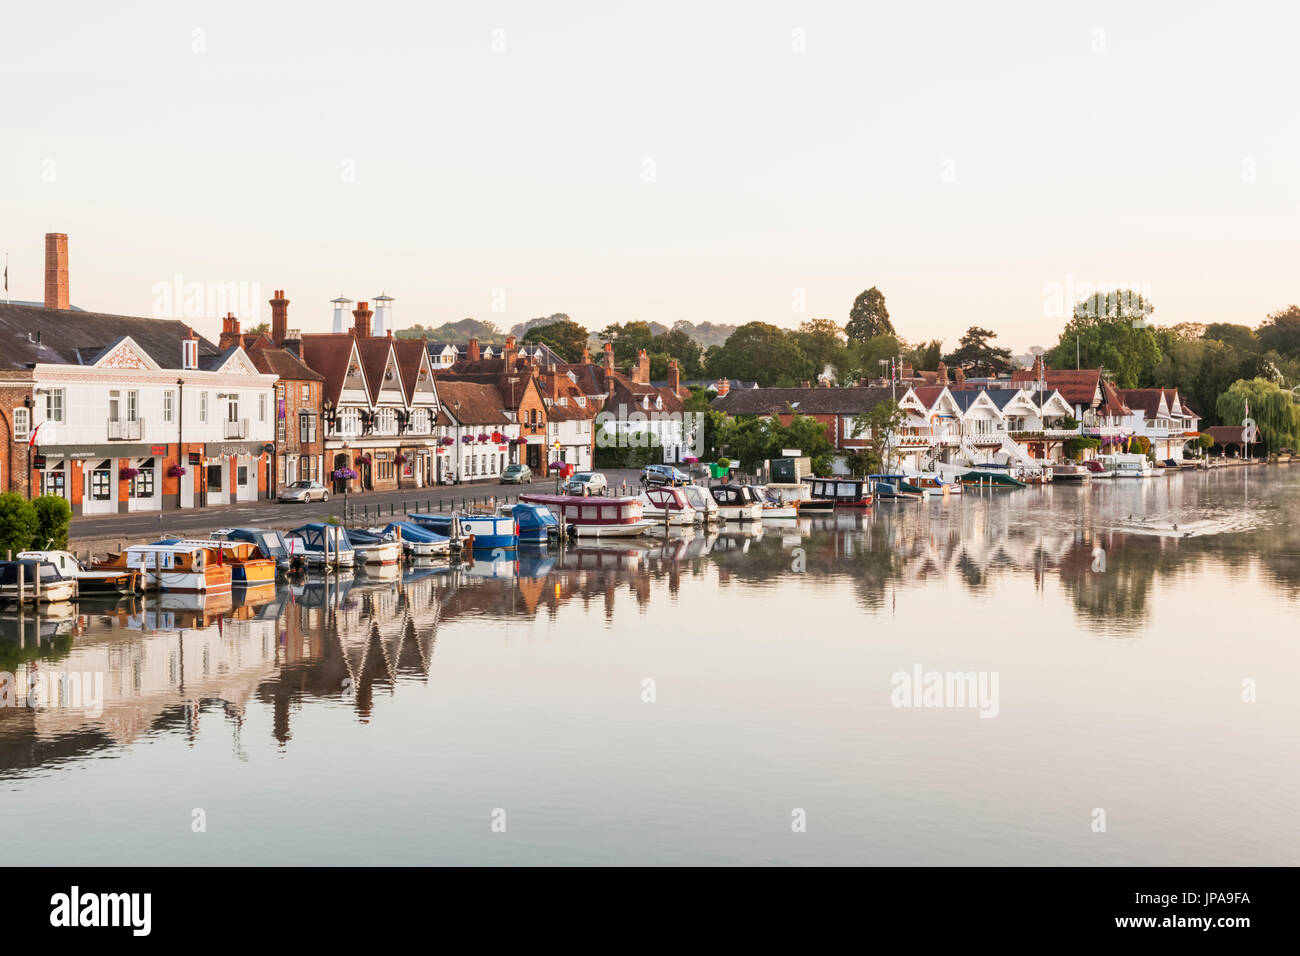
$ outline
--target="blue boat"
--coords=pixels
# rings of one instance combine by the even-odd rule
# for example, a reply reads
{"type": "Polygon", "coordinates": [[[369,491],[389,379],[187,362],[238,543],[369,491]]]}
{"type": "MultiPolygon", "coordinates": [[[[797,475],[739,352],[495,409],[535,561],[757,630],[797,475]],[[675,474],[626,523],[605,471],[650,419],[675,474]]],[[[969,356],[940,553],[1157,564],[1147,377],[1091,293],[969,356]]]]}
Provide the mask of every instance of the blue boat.
{"type": "Polygon", "coordinates": [[[341,526],[317,522],[301,526],[288,532],[286,537],[291,558],[298,556],[305,558],[308,568],[337,567],[351,568],[355,560],[355,552],[346,532],[341,526]]]}
{"type": "Polygon", "coordinates": [[[502,516],[513,516],[517,524],[519,544],[546,544],[551,534],[559,534],[559,521],[546,505],[519,503],[512,506],[501,506],[498,513],[502,516]]]}
{"type": "Polygon", "coordinates": [[[450,541],[447,535],[439,533],[410,521],[392,521],[382,531],[391,538],[400,538],[406,551],[413,556],[429,556],[448,553],[450,546],[450,541]]]}
{"type": "Polygon", "coordinates": [[[519,539],[516,521],[513,516],[502,516],[452,513],[448,514],[412,513],[407,516],[408,520],[422,527],[450,538],[452,542],[464,546],[471,541],[474,550],[516,549],[519,539]]]}

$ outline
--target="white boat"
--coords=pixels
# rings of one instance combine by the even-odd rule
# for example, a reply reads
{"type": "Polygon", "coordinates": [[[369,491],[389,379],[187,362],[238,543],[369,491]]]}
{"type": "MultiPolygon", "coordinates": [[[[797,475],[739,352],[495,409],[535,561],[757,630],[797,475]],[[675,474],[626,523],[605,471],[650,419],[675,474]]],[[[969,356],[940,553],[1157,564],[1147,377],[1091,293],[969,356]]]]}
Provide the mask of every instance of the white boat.
{"type": "Polygon", "coordinates": [[[98,594],[132,594],[143,589],[139,573],[133,570],[98,570],[86,568],[71,552],[59,550],[33,550],[20,552],[16,557],[20,560],[38,560],[53,563],[62,577],[77,580],[79,595],[98,594]]]}
{"type": "Polygon", "coordinates": [[[762,504],[756,500],[749,486],[725,484],[713,486],[707,489],[717,503],[723,520],[728,521],[760,521],[762,516],[762,504]]]}
{"type": "Polygon", "coordinates": [[[1144,455],[1136,454],[1115,454],[1111,455],[1099,456],[1099,461],[1113,469],[1116,478],[1144,478],[1155,477],[1156,473],[1149,458],[1144,455]]]}
{"type": "Polygon", "coordinates": [[[681,487],[665,486],[649,487],[640,495],[643,513],[649,520],[657,524],[662,524],[666,517],[668,525],[694,525],[697,520],[696,511],[689,502],[681,487]]]}
{"type": "Polygon", "coordinates": [[[130,546],[124,553],[126,567],[141,572],[146,589],[195,593],[228,591],[232,588],[233,566],[223,560],[223,542],[213,541],[206,543],[184,542],[130,546]]]}
{"type": "Polygon", "coordinates": [[[678,487],[695,512],[695,519],[697,523],[705,526],[716,523],[722,520],[719,506],[707,488],[694,484],[678,487]]]}
{"type": "Polygon", "coordinates": [[[27,603],[56,603],[70,600],[77,596],[77,585],[75,579],[63,577],[56,566],[48,561],[24,558],[20,560],[0,562],[0,601],[27,603]]]}
{"type": "Polygon", "coordinates": [[[795,491],[786,496],[768,486],[754,485],[749,488],[761,507],[761,520],[786,519],[796,519],[799,515],[799,499],[795,491]]]}
{"type": "Polygon", "coordinates": [[[569,495],[537,494],[529,492],[518,496],[523,503],[546,505],[553,514],[562,516],[563,526],[571,533],[579,537],[601,538],[639,536],[655,525],[653,521],[644,520],[643,504],[639,497],[596,497],[569,495]]]}
{"type": "Polygon", "coordinates": [[[1113,468],[1109,467],[1104,463],[1095,459],[1091,459],[1084,462],[1083,465],[1088,471],[1094,480],[1107,479],[1111,479],[1115,477],[1115,472],[1113,468]]]}

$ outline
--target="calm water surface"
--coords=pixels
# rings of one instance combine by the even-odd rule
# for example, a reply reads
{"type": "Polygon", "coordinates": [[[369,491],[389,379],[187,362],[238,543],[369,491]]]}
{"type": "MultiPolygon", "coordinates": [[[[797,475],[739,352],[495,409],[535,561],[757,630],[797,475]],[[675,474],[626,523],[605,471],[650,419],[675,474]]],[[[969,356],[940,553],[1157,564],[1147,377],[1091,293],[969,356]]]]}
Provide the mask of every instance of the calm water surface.
{"type": "Polygon", "coordinates": [[[358,577],[201,604],[168,595],[122,605],[84,603],[38,617],[0,610],[0,668],[25,685],[33,673],[103,672],[106,700],[98,717],[72,707],[0,707],[0,808],[10,857],[44,864],[807,863],[950,864],[1297,864],[1300,649],[1300,464],[966,496],[714,534],[575,547],[497,564],[413,569],[392,580],[358,577]],[[914,670],[996,674],[998,716],[984,720],[974,708],[896,708],[890,678],[914,670]],[[192,831],[194,810],[204,811],[207,832],[192,831]],[[793,832],[794,812],[806,814],[806,832],[793,832]],[[1095,810],[1105,811],[1105,832],[1093,832],[1095,810]],[[1243,681],[1254,681],[1254,702],[1243,702],[1243,681]]]}

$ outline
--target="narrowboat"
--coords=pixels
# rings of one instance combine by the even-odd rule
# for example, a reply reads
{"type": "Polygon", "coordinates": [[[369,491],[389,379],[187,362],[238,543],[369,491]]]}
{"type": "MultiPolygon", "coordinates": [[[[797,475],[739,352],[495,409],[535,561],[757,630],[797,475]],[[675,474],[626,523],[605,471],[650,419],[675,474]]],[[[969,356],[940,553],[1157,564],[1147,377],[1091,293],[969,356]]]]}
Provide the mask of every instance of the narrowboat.
{"type": "Polygon", "coordinates": [[[1083,466],[1089,473],[1093,479],[1112,479],[1115,475],[1114,470],[1101,461],[1096,459],[1091,459],[1084,462],[1083,466]]]}
{"type": "Polygon", "coordinates": [[[286,538],[291,558],[301,557],[309,569],[332,568],[351,568],[355,562],[354,549],[345,531],[341,526],[316,521],[287,532],[286,538]]]}
{"type": "Polygon", "coordinates": [[[828,511],[837,507],[858,508],[870,508],[874,500],[869,479],[843,477],[845,478],[814,478],[806,479],[810,486],[808,499],[800,504],[801,511],[828,511]]]}
{"type": "Polygon", "coordinates": [[[698,485],[691,484],[681,486],[680,490],[695,512],[696,522],[704,526],[716,523],[721,520],[721,514],[717,503],[706,487],[698,485]]]}
{"type": "Polygon", "coordinates": [[[606,497],[596,498],[568,495],[538,494],[520,494],[520,500],[527,503],[545,505],[558,515],[572,534],[581,537],[627,537],[641,534],[654,523],[644,519],[642,502],[636,497],[606,497]]]}
{"type": "Polygon", "coordinates": [[[649,487],[639,495],[645,517],[657,524],[661,524],[666,520],[669,525],[694,525],[697,519],[694,507],[690,504],[681,486],[664,485],[649,487]]]}
{"type": "Polygon", "coordinates": [[[749,486],[728,484],[712,486],[708,489],[718,506],[723,521],[755,521],[762,519],[762,505],[755,497],[749,486]]]}
{"type": "Polygon", "coordinates": [[[231,585],[250,586],[276,582],[276,562],[262,553],[258,545],[244,541],[221,541],[199,539],[193,540],[174,538],[164,538],[154,544],[186,544],[202,547],[219,549],[221,563],[229,565],[232,573],[231,585]]]}
{"type": "Polygon", "coordinates": [[[241,541],[256,545],[262,556],[274,561],[278,570],[282,572],[288,572],[292,563],[287,540],[280,531],[256,528],[224,528],[213,531],[208,537],[215,541],[241,541]]]}
{"type": "Polygon", "coordinates": [[[76,579],[63,576],[54,562],[34,559],[0,561],[0,601],[39,604],[59,603],[71,600],[77,593],[76,579]]]}
{"type": "Polygon", "coordinates": [[[355,565],[382,566],[396,565],[400,560],[403,547],[396,538],[381,530],[376,531],[356,529],[350,529],[346,531],[347,538],[353,549],[354,561],[355,565]]]}
{"type": "Polygon", "coordinates": [[[559,522],[555,515],[545,505],[522,503],[498,506],[497,515],[503,517],[513,517],[517,524],[519,544],[546,544],[550,536],[559,534],[559,522]]]}
{"type": "Polygon", "coordinates": [[[143,589],[139,572],[130,569],[118,570],[94,570],[87,568],[70,552],[59,550],[33,550],[20,552],[16,558],[20,560],[29,559],[54,563],[62,577],[76,579],[78,596],[86,596],[96,594],[133,594],[143,589]]]}
{"type": "MultiPolygon", "coordinates": [[[[224,559],[220,542],[207,541],[198,543],[152,544],[131,546],[118,558],[124,558],[126,567],[140,571],[143,577],[145,589],[176,592],[199,593],[230,591],[232,585],[233,569],[224,559]]],[[[109,564],[116,564],[111,558],[109,564]]]]}
{"type": "Polygon", "coordinates": [[[392,535],[400,541],[406,553],[414,557],[429,557],[447,554],[450,550],[450,538],[409,521],[392,521],[383,529],[384,533],[392,535]]]}
{"type": "Polygon", "coordinates": [[[518,546],[518,531],[514,517],[485,514],[452,512],[447,514],[433,513],[412,513],[406,517],[411,522],[449,538],[453,547],[470,547],[481,550],[490,550],[498,548],[513,549],[518,546]]]}

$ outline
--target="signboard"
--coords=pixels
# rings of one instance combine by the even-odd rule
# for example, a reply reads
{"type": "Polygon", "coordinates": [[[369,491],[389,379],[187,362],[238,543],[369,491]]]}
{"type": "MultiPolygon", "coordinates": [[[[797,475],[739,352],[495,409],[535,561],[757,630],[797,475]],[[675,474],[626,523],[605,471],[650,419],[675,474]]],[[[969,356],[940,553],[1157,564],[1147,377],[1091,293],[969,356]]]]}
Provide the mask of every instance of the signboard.
{"type": "Polygon", "coordinates": [[[167,453],[167,445],[154,445],[150,447],[150,456],[165,456],[167,453]]]}
{"type": "Polygon", "coordinates": [[[202,462],[202,454],[195,452],[190,452],[188,455],[188,463],[192,466],[199,466],[202,462]]]}
{"type": "Polygon", "coordinates": [[[45,455],[35,455],[33,459],[33,468],[38,470],[45,469],[47,464],[47,460],[45,455]]]}
{"type": "Polygon", "coordinates": [[[780,456],[787,458],[798,458],[803,456],[800,449],[783,449],[780,456]]]}

